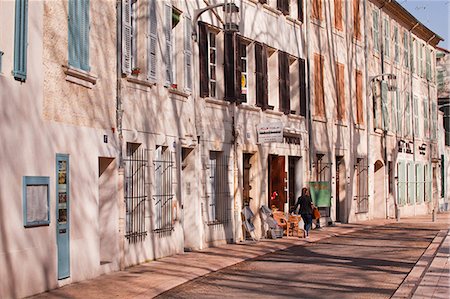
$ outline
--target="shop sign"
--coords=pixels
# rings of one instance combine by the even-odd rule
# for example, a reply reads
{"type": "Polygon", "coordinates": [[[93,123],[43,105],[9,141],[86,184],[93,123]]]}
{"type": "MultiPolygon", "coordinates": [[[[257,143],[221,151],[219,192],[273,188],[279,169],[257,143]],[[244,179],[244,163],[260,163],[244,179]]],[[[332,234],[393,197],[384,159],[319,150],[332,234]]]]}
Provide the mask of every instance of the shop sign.
{"type": "Polygon", "coordinates": [[[262,123],[258,125],[257,126],[258,143],[267,143],[278,142],[282,143],[283,141],[283,126],[282,122],[269,122],[267,123],[262,123]]]}

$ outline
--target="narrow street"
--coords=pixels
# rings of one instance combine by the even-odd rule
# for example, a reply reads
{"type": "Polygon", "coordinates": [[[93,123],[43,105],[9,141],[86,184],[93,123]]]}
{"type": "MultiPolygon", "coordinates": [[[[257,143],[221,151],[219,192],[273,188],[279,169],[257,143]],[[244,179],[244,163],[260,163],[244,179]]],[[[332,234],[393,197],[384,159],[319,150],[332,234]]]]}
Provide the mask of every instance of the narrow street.
{"type": "Polygon", "coordinates": [[[390,298],[394,293],[438,233],[438,227],[429,227],[413,224],[392,224],[382,227],[370,227],[355,231],[348,234],[335,236],[299,246],[295,246],[246,261],[210,274],[179,286],[160,295],[159,298],[191,298],[244,297],[251,298],[262,297],[266,298],[270,297],[277,298],[281,297],[302,298],[390,298]]]}

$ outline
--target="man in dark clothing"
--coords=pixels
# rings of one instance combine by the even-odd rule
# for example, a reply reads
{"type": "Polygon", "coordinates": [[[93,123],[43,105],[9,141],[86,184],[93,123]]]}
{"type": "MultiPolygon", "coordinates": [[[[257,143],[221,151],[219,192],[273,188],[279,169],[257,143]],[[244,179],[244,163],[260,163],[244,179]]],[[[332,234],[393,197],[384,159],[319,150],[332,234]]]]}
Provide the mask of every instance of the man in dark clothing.
{"type": "Polygon", "coordinates": [[[298,198],[296,206],[299,208],[299,212],[304,222],[305,237],[308,238],[309,236],[309,230],[311,229],[312,223],[312,216],[313,212],[312,205],[312,201],[309,192],[310,191],[306,188],[302,188],[302,195],[298,198]]]}

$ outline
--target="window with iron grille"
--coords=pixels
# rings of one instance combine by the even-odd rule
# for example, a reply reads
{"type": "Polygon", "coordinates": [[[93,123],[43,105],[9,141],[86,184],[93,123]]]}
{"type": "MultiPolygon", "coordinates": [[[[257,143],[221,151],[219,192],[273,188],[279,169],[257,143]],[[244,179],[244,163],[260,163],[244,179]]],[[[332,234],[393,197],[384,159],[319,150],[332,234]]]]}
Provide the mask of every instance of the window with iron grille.
{"type": "Polygon", "coordinates": [[[125,194],[126,216],[126,232],[125,237],[131,242],[143,241],[147,235],[146,224],[146,207],[148,196],[148,180],[147,176],[148,158],[147,151],[141,144],[133,143],[127,143],[125,162],[125,194]]]}
{"type": "Polygon", "coordinates": [[[314,162],[313,163],[313,168],[315,168],[315,177],[316,181],[321,182],[331,182],[331,167],[332,163],[326,161],[325,155],[323,154],[316,154],[316,158],[314,162]]]}
{"type": "Polygon", "coordinates": [[[173,184],[173,172],[174,162],[170,151],[168,147],[158,146],[155,153],[155,158],[153,162],[155,175],[155,181],[154,183],[155,187],[153,197],[153,201],[155,212],[155,232],[165,232],[173,230],[173,221],[174,217],[172,207],[174,197],[173,184]]]}
{"type": "Polygon", "coordinates": [[[209,163],[207,187],[207,209],[206,211],[208,224],[217,224],[228,223],[231,219],[231,204],[229,180],[229,168],[228,164],[229,158],[221,152],[211,151],[209,158],[209,163]]]}
{"type": "Polygon", "coordinates": [[[361,158],[357,158],[355,167],[356,177],[357,177],[356,182],[357,184],[355,197],[357,206],[356,207],[356,213],[367,213],[369,206],[368,187],[367,180],[368,172],[367,159],[361,158]]]}

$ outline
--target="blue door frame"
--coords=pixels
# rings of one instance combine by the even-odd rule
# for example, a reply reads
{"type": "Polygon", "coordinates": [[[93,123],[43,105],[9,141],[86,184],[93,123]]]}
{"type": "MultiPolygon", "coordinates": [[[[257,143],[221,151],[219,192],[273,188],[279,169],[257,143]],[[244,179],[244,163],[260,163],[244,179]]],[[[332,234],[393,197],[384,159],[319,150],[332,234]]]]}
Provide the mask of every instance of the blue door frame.
{"type": "Polygon", "coordinates": [[[56,224],[58,265],[58,280],[70,277],[70,224],[69,218],[70,212],[70,196],[69,192],[70,188],[69,171],[69,156],[66,154],[56,154],[56,224]]]}

